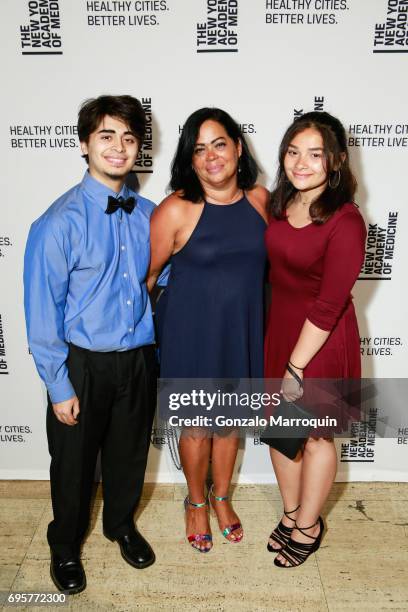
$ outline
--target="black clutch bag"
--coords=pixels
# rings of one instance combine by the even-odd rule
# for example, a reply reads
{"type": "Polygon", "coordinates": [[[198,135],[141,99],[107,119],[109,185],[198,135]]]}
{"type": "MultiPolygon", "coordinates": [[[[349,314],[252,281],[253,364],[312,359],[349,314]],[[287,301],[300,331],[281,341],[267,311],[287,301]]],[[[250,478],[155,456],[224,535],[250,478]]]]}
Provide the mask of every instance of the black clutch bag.
{"type": "MultiPolygon", "coordinates": [[[[294,459],[308,437],[313,427],[308,422],[314,416],[298,403],[282,401],[273,414],[273,418],[276,423],[266,427],[260,439],[264,443],[279,451],[290,459],[294,459]],[[295,424],[289,425],[278,424],[288,419],[295,424]],[[305,422],[304,424],[295,422],[296,419],[305,422]],[[291,437],[286,437],[288,433],[291,437]]],[[[294,370],[288,364],[287,369],[297,381],[302,388],[303,382],[294,370]]]]}
{"type": "MultiPolygon", "coordinates": [[[[308,437],[312,428],[311,425],[296,424],[289,426],[283,426],[278,424],[270,424],[263,432],[260,441],[279,451],[289,458],[294,459],[308,437]],[[290,437],[285,436],[290,435],[290,437]]],[[[308,421],[312,416],[309,412],[299,405],[292,402],[282,402],[273,413],[273,417],[275,421],[283,421],[287,419],[305,419],[308,421]]]]}

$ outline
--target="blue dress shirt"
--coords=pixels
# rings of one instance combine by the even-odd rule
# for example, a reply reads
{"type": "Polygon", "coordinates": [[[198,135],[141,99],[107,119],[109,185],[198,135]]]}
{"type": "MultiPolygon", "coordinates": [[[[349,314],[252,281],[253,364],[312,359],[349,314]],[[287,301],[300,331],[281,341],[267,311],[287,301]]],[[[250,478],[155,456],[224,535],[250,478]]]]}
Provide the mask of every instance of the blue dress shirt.
{"type": "Polygon", "coordinates": [[[82,182],[57,199],[43,215],[32,224],[27,241],[24,264],[24,296],[28,341],[38,371],[48,390],[52,402],[56,403],[72,398],[75,393],[68,376],[66,362],[70,343],[94,351],[124,351],[155,342],[150,303],[145,283],[150,257],[150,217],[155,205],[131,190],[125,185],[118,195],[86,172],[82,182]],[[110,215],[105,213],[109,196],[135,197],[136,206],[129,215],[121,209],[110,215]]]}

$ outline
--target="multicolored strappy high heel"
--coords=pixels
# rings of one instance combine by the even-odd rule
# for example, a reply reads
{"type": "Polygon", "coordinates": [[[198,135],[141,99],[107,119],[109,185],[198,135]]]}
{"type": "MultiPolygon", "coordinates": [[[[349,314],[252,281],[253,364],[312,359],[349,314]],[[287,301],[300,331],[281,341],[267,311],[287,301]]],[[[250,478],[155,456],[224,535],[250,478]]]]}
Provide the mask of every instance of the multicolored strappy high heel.
{"type": "Polygon", "coordinates": [[[284,568],[291,568],[296,567],[304,563],[310,555],[318,550],[320,546],[324,529],[323,519],[319,516],[318,520],[312,526],[300,528],[297,525],[295,521],[295,528],[305,536],[313,540],[313,543],[301,543],[291,538],[289,540],[285,547],[278,552],[285,560],[289,562],[288,566],[280,561],[276,558],[274,559],[274,563],[277,567],[284,568]],[[303,532],[314,527],[318,524],[320,525],[320,531],[318,535],[314,537],[303,532]]]}
{"type": "MultiPolygon", "coordinates": [[[[212,547],[212,535],[208,533],[204,534],[193,534],[187,536],[188,541],[194,549],[198,550],[199,552],[206,553],[210,551],[212,547]],[[203,549],[198,546],[202,542],[211,542],[211,546],[203,549]]],[[[195,503],[191,502],[187,496],[184,501],[184,508],[186,513],[187,507],[190,506],[194,508],[200,508],[208,506],[208,497],[204,502],[200,503],[195,503]]]]}
{"type": "MultiPolygon", "coordinates": [[[[282,519],[277,526],[270,535],[268,539],[272,539],[275,542],[280,545],[280,548],[274,548],[268,540],[267,549],[271,553],[281,551],[286,545],[289,540],[294,527],[289,527],[283,524],[282,519]]],[[[298,507],[291,511],[284,511],[284,515],[290,520],[294,523],[296,523],[296,520],[289,516],[291,514],[297,511],[301,507],[298,504],[298,507]]]]}
{"type": "MultiPolygon", "coordinates": [[[[239,529],[242,529],[242,524],[239,522],[227,526],[221,530],[222,535],[230,542],[235,543],[239,543],[243,537],[243,532],[239,536],[235,536],[232,540],[227,537],[239,529]]],[[[230,496],[216,496],[214,493],[214,486],[212,483],[209,493],[209,497],[219,502],[228,501],[230,496]]],[[[214,506],[212,506],[214,511],[215,512],[214,506]]]]}

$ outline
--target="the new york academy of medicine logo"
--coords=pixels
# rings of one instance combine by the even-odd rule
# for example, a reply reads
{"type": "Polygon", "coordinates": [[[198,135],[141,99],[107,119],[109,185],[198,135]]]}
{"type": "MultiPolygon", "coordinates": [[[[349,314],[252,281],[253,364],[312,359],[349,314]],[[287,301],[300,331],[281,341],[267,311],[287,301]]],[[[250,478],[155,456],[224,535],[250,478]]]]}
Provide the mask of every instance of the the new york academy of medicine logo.
{"type": "Polygon", "coordinates": [[[62,46],[60,7],[60,0],[26,0],[28,19],[29,21],[19,27],[20,42],[22,55],[62,55],[63,51],[62,46]]]}

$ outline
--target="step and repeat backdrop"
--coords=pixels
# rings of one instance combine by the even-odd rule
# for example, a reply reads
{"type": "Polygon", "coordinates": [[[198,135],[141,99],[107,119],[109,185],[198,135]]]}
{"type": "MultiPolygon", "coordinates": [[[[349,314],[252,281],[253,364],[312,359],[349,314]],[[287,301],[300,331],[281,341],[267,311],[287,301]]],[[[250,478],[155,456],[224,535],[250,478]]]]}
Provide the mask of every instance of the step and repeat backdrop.
{"type": "MultiPolygon", "coordinates": [[[[23,311],[22,267],[24,248],[29,226],[59,195],[81,180],[86,167],[80,155],[76,126],[77,110],[84,99],[102,94],[132,94],[141,100],[148,118],[148,133],[135,170],[141,193],[158,203],[164,197],[169,179],[169,168],[183,122],[192,111],[204,106],[218,106],[228,111],[240,124],[263,171],[259,181],[269,187],[273,184],[280,138],[293,118],[309,110],[326,110],[338,116],[347,128],[352,164],[359,181],[357,200],[368,226],[366,258],[353,293],[359,319],[364,377],[406,379],[408,328],[406,313],[408,249],[407,187],[408,153],[407,71],[408,57],[408,0],[131,0],[127,1],[71,0],[0,0],[3,75],[1,124],[0,311],[0,479],[47,479],[49,460],[45,431],[45,391],[28,350],[23,311]]],[[[384,439],[375,433],[376,413],[355,426],[350,439],[338,440],[339,462],[338,480],[408,480],[408,426],[397,429],[393,438],[384,439]]],[[[174,439],[159,422],[154,427],[147,477],[149,481],[178,482],[184,479],[177,467],[174,439]]],[[[243,441],[236,468],[238,482],[273,482],[268,452],[257,437],[243,441]]]]}

